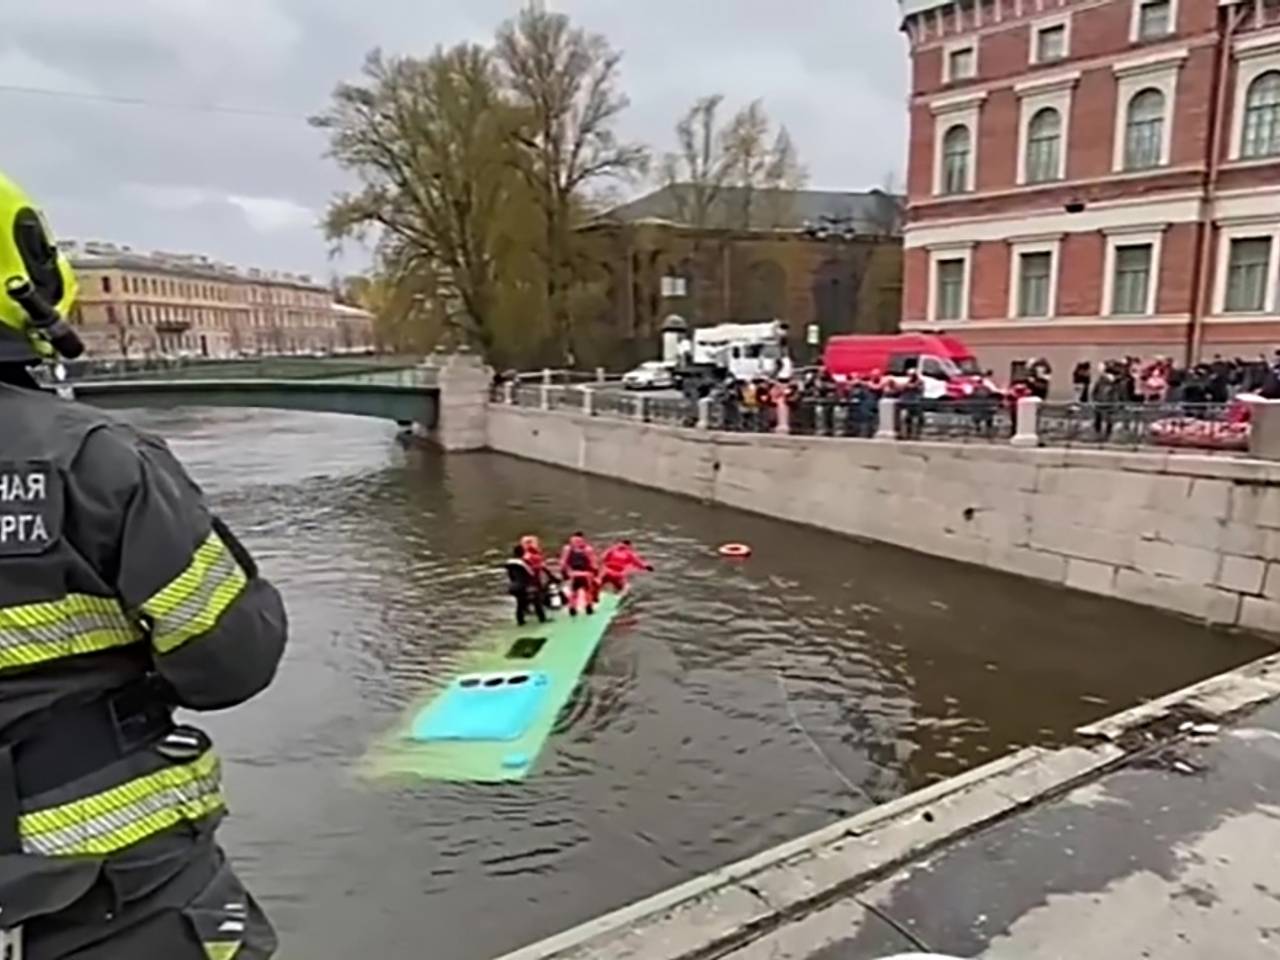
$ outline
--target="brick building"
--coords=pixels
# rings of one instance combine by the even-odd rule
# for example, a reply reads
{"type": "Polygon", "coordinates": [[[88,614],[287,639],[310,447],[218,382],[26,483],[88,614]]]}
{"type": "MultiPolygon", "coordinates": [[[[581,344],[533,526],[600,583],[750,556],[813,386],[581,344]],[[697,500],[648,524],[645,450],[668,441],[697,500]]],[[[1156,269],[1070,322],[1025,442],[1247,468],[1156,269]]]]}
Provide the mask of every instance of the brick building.
{"type": "Polygon", "coordinates": [[[656,356],[663,320],[675,312],[696,325],[781,319],[789,324],[798,354],[803,357],[806,328],[815,323],[823,334],[896,331],[901,313],[901,199],[883,193],[721,189],[695,213],[689,187],[669,186],[619,207],[582,229],[592,254],[606,277],[606,306],[600,322],[618,346],[612,351],[630,361],[656,356]]]}
{"type": "Polygon", "coordinates": [[[80,299],[71,319],[80,329],[90,354],[101,357],[195,356],[221,358],[236,356],[352,352],[373,348],[372,314],[335,303],[329,289],[306,276],[238,268],[195,255],[140,253],[114,244],[68,242],[61,245],[77,272],[81,287],[80,299]]]}
{"type": "Polygon", "coordinates": [[[1013,360],[1045,355],[1053,362],[1060,388],[1075,361],[1125,355],[1251,355],[1280,346],[1280,0],[899,0],[913,61],[905,266],[904,328],[955,331],[1000,372],[1013,360]]]}

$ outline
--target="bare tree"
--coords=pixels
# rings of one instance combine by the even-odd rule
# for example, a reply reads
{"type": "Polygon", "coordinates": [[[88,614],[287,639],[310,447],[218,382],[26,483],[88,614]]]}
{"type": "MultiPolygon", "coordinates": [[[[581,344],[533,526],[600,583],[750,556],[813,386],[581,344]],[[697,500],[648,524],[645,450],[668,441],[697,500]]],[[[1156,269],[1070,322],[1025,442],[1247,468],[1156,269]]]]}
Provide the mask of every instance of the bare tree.
{"type": "Polygon", "coordinates": [[[783,126],[775,130],[761,100],[755,100],[739,111],[730,122],[725,132],[724,148],[730,164],[729,182],[735,189],[735,196],[739,206],[736,219],[744,230],[758,225],[776,226],[785,218],[789,201],[788,192],[801,188],[807,181],[807,172],[800,162],[796,148],[787,128],[783,126]],[[764,218],[760,218],[756,202],[758,193],[765,193],[769,208],[764,218]]]}
{"type": "Polygon", "coordinates": [[[734,158],[726,149],[726,131],[717,127],[717,114],[725,98],[719,93],[698,99],[676,125],[677,150],[664,155],[661,167],[661,181],[670,191],[678,215],[683,222],[701,230],[712,225],[714,211],[733,172],[734,158]]]}
{"type": "Polygon", "coordinates": [[[540,0],[533,0],[513,19],[501,26],[496,37],[496,55],[502,65],[505,83],[515,103],[526,113],[527,126],[517,135],[522,148],[519,167],[539,198],[545,223],[546,294],[554,333],[565,356],[572,355],[572,312],[567,294],[574,281],[575,242],[574,227],[587,200],[586,191],[598,181],[633,176],[646,170],[649,155],[643,146],[621,142],[613,129],[617,119],[630,103],[617,87],[620,56],[603,37],[574,27],[566,15],[550,12],[540,0]]]}
{"type": "Polygon", "coordinates": [[[385,58],[376,50],[367,58],[364,83],[339,85],[329,110],[311,122],[330,133],[330,154],[363,182],[361,191],[337,197],[326,219],[327,234],[335,240],[379,229],[382,256],[394,258],[400,271],[415,270],[433,275],[445,299],[460,306],[448,319],[463,337],[489,349],[507,223],[525,192],[514,169],[521,113],[504,100],[491,54],[478,46],[463,44],[448,50],[437,50],[429,59],[385,58]]]}

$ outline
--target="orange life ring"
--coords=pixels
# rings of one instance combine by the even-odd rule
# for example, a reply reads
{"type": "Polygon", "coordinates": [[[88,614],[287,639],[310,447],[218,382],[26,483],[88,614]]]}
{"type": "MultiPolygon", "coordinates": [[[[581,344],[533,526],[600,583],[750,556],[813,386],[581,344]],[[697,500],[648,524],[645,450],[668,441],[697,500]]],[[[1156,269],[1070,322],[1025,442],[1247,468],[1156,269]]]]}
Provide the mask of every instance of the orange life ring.
{"type": "Polygon", "coordinates": [[[738,543],[729,543],[719,547],[719,553],[722,557],[739,559],[750,557],[752,552],[750,547],[744,544],[738,543]]]}

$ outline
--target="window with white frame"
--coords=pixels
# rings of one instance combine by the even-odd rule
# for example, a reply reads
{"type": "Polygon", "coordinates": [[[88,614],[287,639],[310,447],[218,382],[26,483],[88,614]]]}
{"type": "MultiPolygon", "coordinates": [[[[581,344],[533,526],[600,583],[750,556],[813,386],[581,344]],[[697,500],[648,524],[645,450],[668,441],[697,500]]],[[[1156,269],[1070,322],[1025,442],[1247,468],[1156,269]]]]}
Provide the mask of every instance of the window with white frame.
{"type": "Polygon", "coordinates": [[[962,319],[965,313],[966,259],[959,257],[937,260],[936,269],[936,320],[948,321],[962,319]]]}
{"type": "Polygon", "coordinates": [[[1104,272],[1103,313],[1112,316],[1148,316],[1156,314],[1163,242],[1164,226],[1147,229],[1120,228],[1108,232],[1104,272]]]}
{"type": "Polygon", "coordinates": [[[968,320],[972,244],[948,244],[930,250],[929,291],[927,319],[931,322],[968,320]]]}
{"type": "Polygon", "coordinates": [[[1017,313],[1018,317],[1033,318],[1050,317],[1052,295],[1053,254],[1047,251],[1037,251],[1018,254],[1017,313]]]}
{"type": "Polygon", "coordinates": [[[1181,48],[1153,56],[1149,54],[1115,63],[1112,68],[1116,78],[1118,108],[1116,112],[1114,150],[1112,167],[1114,171],[1140,171],[1165,166],[1172,162],[1172,126],[1177,115],[1176,100],[1181,70],[1189,55],[1188,48],[1181,48]]]}
{"type": "Polygon", "coordinates": [[[935,119],[933,194],[938,195],[974,191],[976,183],[976,169],[978,161],[978,134],[981,105],[986,97],[986,92],[976,94],[941,98],[930,104],[935,119]]]}
{"type": "Polygon", "coordinates": [[[1267,159],[1280,155],[1280,81],[1280,35],[1272,31],[1257,32],[1247,31],[1232,42],[1232,50],[1235,66],[1230,122],[1229,158],[1233,160],[1252,159],[1267,159]]]}
{"type": "Polygon", "coordinates": [[[1062,117],[1058,110],[1052,107],[1043,107],[1032,116],[1028,126],[1026,146],[1026,182],[1033,184],[1049,182],[1061,178],[1062,122],[1062,117]]]}
{"type": "Polygon", "coordinates": [[[1034,64],[1045,64],[1065,59],[1069,54],[1070,18],[1065,17],[1032,25],[1032,43],[1029,60],[1034,64]]]}
{"type": "Polygon", "coordinates": [[[942,194],[957,194],[970,190],[970,160],[972,145],[972,136],[968,127],[962,124],[956,124],[946,131],[943,142],[942,194]]]}
{"type": "Polygon", "coordinates": [[[974,78],[976,71],[976,52],[972,46],[967,46],[948,51],[948,75],[947,79],[951,82],[974,78]]]}
{"type": "Polygon", "coordinates": [[[1112,315],[1144,315],[1149,313],[1153,259],[1154,255],[1153,245],[1149,243],[1117,245],[1114,258],[1112,315]]]}
{"type": "Polygon", "coordinates": [[[1265,311],[1268,303],[1268,288],[1271,269],[1273,238],[1269,236],[1230,237],[1226,276],[1225,296],[1223,308],[1225,313],[1251,313],[1265,311]]]}
{"type": "Polygon", "coordinates": [[[1242,140],[1240,154],[1243,158],[1258,158],[1280,155],[1280,70],[1272,70],[1257,76],[1249,85],[1245,97],[1242,140]]]}
{"type": "Polygon", "coordinates": [[[1079,71],[1026,81],[1014,87],[1020,102],[1016,182],[1020,184],[1037,184],[1061,180],[1067,176],[1069,133],[1074,88],[1081,75],[1079,71]]]}
{"type": "Polygon", "coordinates": [[[1174,32],[1176,15],[1175,0],[1138,0],[1135,18],[1134,39],[1138,41],[1147,41],[1164,39],[1174,32]]]}
{"type": "Polygon", "coordinates": [[[1146,88],[1133,96],[1128,102],[1126,128],[1124,168],[1131,171],[1150,169],[1162,165],[1166,106],[1164,94],[1158,89],[1146,88]]]}

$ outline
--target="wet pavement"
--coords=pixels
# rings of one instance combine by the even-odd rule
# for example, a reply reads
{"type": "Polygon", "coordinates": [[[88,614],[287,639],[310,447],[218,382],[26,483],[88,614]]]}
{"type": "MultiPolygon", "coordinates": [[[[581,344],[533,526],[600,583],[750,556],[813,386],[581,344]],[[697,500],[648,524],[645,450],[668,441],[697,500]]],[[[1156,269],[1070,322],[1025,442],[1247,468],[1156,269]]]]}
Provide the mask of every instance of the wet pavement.
{"type": "Polygon", "coordinates": [[[1150,749],[1122,767],[1074,790],[1061,799],[1032,809],[947,846],[931,856],[733,952],[730,960],[870,960],[912,950],[930,950],[959,957],[1010,960],[1077,960],[1081,958],[1176,960],[1273,958],[1280,954],[1280,719],[1280,704],[1275,702],[1220,730],[1211,725],[1183,734],[1172,744],[1150,749]]]}

